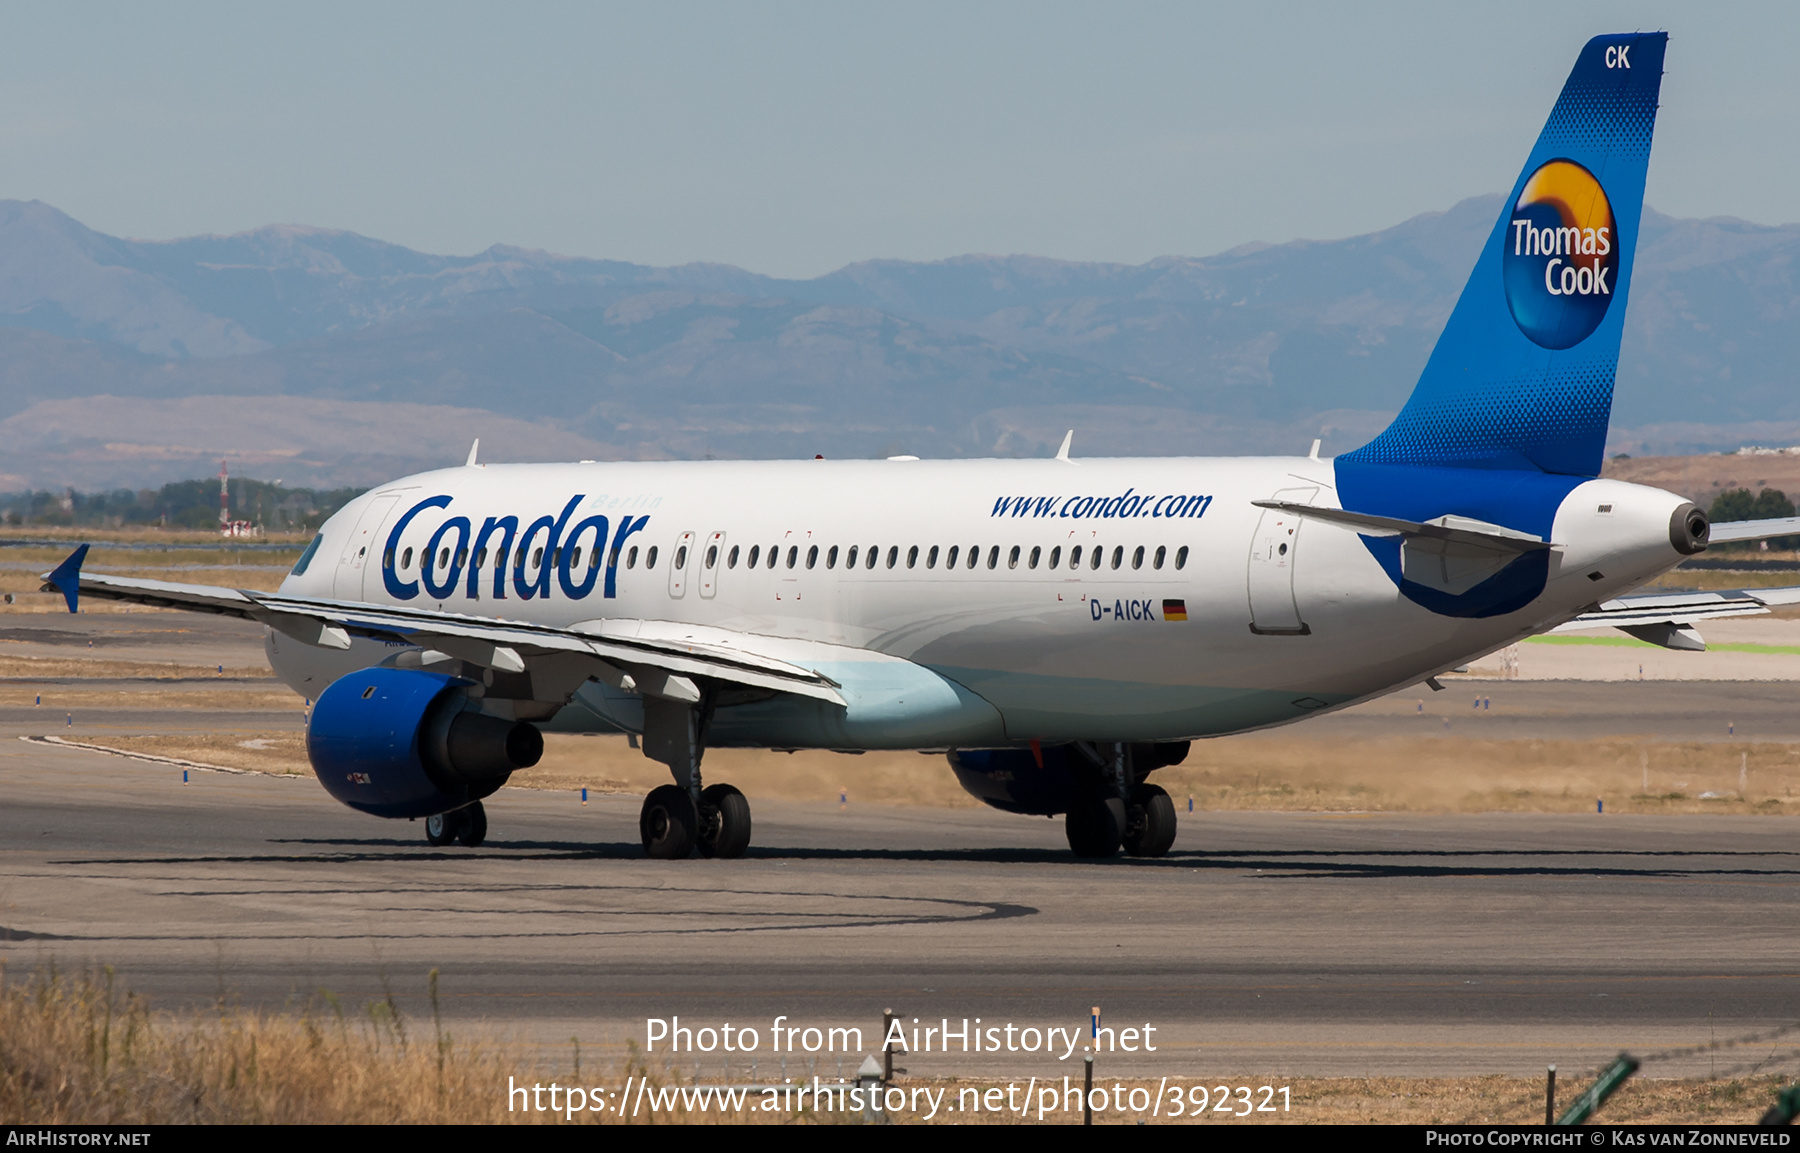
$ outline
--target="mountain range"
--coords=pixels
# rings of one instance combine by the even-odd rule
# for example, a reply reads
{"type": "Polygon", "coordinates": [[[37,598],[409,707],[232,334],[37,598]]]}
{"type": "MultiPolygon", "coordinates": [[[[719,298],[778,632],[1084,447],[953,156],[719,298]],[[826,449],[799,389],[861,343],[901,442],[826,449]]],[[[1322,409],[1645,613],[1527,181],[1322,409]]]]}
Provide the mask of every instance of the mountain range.
{"type": "MultiPolygon", "coordinates": [[[[435,256],[346,232],[287,226],[161,242],[101,235],[42,202],[0,202],[0,488],[141,486],[210,472],[221,456],[261,476],[309,484],[375,483],[405,470],[458,462],[479,435],[485,459],[1047,454],[1074,427],[1077,455],[1302,452],[1316,435],[1329,453],[1354,447],[1385,424],[1408,394],[1501,206],[1489,195],[1352,239],[1247,245],[1210,257],[1164,257],[1138,266],[975,254],[936,262],[866,261],[811,280],[777,279],[713,263],[662,268],[497,246],[472,256],[435,256]]],[[[1678,452],[1800,441],[1800,301],[1795,274],[1800,225],[1766,226],[1728,218],[1676,219],[1645,209],[1614,408],[1614,452],[1678,452]]]]}

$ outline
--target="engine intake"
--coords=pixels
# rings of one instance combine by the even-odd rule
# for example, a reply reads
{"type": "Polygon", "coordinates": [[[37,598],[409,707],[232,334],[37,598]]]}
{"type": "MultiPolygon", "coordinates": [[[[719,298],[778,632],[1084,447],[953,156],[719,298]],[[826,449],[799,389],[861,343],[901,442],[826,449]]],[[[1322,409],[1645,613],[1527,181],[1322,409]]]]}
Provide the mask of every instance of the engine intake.
{"type": "Polygon", "coordinates": [[[536,764],[543,752],[543,738],[535,726],[478,713],[469,692],[472,682],[436,673],[371,667],[338,679],[320,695],[309,718],[306,737],[309,759],[321,783],[334,798],[362,812],[393,818],[427,816],[461,807],[496,792],[515,770],[536,764]]]}

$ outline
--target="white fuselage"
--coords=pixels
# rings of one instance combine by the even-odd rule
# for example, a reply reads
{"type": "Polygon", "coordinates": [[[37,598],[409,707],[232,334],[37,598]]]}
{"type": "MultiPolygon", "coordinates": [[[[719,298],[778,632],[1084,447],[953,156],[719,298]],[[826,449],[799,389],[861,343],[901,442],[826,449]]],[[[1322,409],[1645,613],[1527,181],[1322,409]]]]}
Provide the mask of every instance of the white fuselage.
{"type": "MultiPolygon", "coordinates": [[[[1526,608],[1486,619],[1440,616],[1403,597],[1355,530],[1253,505],[1271,499],[1338,508],[1333,462],[1301,458],[942,461],[679,462],[472,466],[416,475],[370,491],[330,518],[305,572],[288,577],[283,593],[465,613],[619,634],[734,644],[822,672],[843,686],[849,709],[781,698],[720,701],[710,742],[781,747],[971,747],[1037,740],[1177,740],[1284,723],[1404,686],[1549,627],[1639,585],[1682,560],[1668,538],[1679,496],[1604,479],[1576,485],[1555,516],[1548,582],[1526,608]]],[[[339,675],[394,657],[395,647],[360,641],[348,652],[312,648],[272,635],[269,657],[280,676],[311,697],[339,675]]],[[[641,723],[641,704],[591,682],[552,727],[631,730],[641,723]]]]}

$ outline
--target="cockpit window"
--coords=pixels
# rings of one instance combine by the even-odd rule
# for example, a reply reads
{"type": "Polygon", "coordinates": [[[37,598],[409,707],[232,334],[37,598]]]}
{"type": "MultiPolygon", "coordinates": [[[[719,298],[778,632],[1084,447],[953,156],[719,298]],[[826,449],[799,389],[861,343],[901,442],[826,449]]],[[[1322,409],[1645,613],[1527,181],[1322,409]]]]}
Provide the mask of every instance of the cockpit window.
{"type": "Polygon", "coordinates": [[[305,574],[310,563],[320,548],[323,538],[322,534],[316,534],[308,546],[304,551],[291,571],[291,575],[297,576],[305,574]]]}

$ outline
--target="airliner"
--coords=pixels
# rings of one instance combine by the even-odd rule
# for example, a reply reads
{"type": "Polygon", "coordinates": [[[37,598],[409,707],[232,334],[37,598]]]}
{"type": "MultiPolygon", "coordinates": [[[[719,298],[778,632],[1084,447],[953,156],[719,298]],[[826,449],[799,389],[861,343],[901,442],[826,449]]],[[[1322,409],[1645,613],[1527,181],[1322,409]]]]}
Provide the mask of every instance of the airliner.
{"type": "Polygon", "coordinates": [[[1524,638],[1559,628],[1611,624],[1670,648],[1702,648],[1694,623],[1800,600],[1800,590],[1623,596],[1715,543],[1800,532],[1796,520],[1710,526],[1704,512],[1674,493],[1600,477],[1667,36],[1651,33],[1595,37],[1583,48],[1405,408],[1381,435],[1345,455],[1280,458],[1083,459],[1067,437],[1054,459],[483,464],[477,460],[380,485],[329,518],[275,594],[82,573],[86,545],[44,578],[75,610],[81,595],[238,616],[265,624],[271,668],[311,705],[305,739],[315,774],[333,798],[374,817],[424,819],[427,842],[479,845],[488,827],[482,801],[541,755],[544,732],[627,733],[673,777],[644,798],[639,833],[650,857],[740,857],[751,843],[751,807],[739,789],[701,777],[706,748],[941,751],[968,792],[1003,811],[1064,817],[1069,846],[1079,857],[1162,856],[1176,838],[1176,807],[1151,776],[1184,758],[1193,740],[1296,722],[1418,683],[1524,638]]]}

